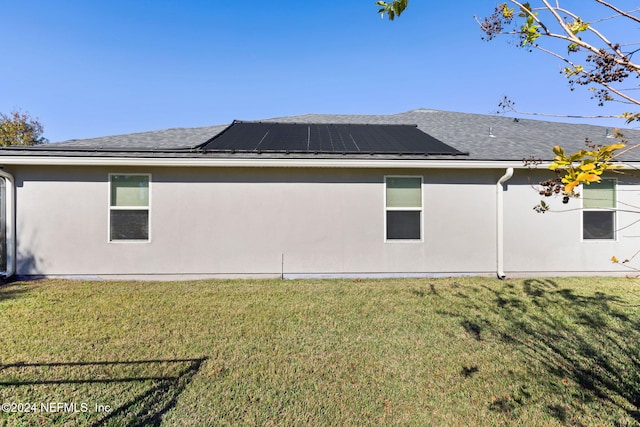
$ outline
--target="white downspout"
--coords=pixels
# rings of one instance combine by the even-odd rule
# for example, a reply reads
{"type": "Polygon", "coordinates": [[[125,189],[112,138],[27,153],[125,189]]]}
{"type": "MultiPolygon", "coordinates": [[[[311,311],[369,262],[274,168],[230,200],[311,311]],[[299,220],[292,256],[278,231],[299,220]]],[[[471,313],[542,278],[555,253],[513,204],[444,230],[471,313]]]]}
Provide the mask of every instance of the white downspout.
{"type": "Polygon", "coordinates": [[[512,167],[506,169],[505,173],[498,181],[496,187],[496,227],[496,247],[497,277],[502,280],[506,278],[504,271],[504,219],[503,184],[513,176],[514,170],[512,167]]]}
{"type": "Polygon", "coordinates": [[[0,170],[0,177],[5,178],[5,196],[6,200],[5,205],[6,210],[5,214],[6,246],[6,272],[0,272],[6,279],[15,273],[16,267],[16,235],[14,214],[15,210],[15,201],[14,203],[15,188],[14,177],[6,171],[0,170]]]}

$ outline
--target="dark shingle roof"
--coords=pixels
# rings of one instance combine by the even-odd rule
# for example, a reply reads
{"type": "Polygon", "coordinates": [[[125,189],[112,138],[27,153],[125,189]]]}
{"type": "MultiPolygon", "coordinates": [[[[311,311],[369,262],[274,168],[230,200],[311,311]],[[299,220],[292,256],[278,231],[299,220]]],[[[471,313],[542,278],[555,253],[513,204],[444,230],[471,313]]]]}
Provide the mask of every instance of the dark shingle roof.
{"type": "Polygon", "coordinates": [[[214,126],[191,128],[175,128],[162,130],[85,139],[77,139],[40,146],[38,148],[45,149],[51,148],[88,150],[105,149],[112,150],[123,149],[160,150],[185,149],[192,148],[201,144],[208,139],[224,130],[229,125],[219,125],[214,126]]]}
{"type": "MultiPolygon", "coordinates": [[[[596,144],[609,144],[615,141],[609,137],[614,131],[600,126],[564,123],[422,109],[389,115],[344,115],[312,114],[266,119],[260,123],[290,123],[323,125],[413,125],[434,139],[469,155],[454,157],[460,159],[496,161],[501,160],[517,161],[531,157],[549,161],[553,156],[551,149],[555,145],[561,145],[568,152],[574,152],[585,147],[585,138],[596,144]]],[[[0,156],[13,155],[50,155],[81,156],[171,157],[218,156],[255,156],[255,153],[223,151],[209,152],[202,150],[211,141],[229,127],[227,125],[185,129],[173,129],[79,140],[73,140],[27,148],[19,147],[10,147],[0,150],[0,156]]],[[[630,145],[640,143],[640,130],[622,130],[630,145]]],[[[621,159],[629,161],[640,161],[640,150],[632,150],[621,159]]],[[[259,156],[266,157],[276,157],[284,154],[276,150],[264,150],[259,156]]],[[[427,158],[455,158],[447,154],[431,154],[427,158]]],[[[386,158],[395,158],[397,151],[391,150],[381,155],[386,158]]],[[[347,152],[348,157],[362,155],[355,152],[347,152]]],[[[411,158],[406,155],[400,158],[411,158]]]]}
{"type": "MultiPolygon", "coordinates": [[[[276,122],[357,123],[415,124],[422,130],[435,138],[464,152],[469,152],[468,159],[481,160],[520,160],[531,157],[547,160],[551,160],[553,156],[552,149],[553,145],[560,145],[569,153],[585,148],[585,138],[596,144],[608,145],[614,142],[613,129],[599,126],[554,122],[526,119],[515,119],[507,117],[420,109],[403,113],[390,115],[334,115],[312,114],[271,119],[276,122]]],[[[621,130],[630,145],[640,143],[640,130],[621,130]]],[[[640,149],[630,151],[623,159],[630,161],[640,161],[640,149]]]]}

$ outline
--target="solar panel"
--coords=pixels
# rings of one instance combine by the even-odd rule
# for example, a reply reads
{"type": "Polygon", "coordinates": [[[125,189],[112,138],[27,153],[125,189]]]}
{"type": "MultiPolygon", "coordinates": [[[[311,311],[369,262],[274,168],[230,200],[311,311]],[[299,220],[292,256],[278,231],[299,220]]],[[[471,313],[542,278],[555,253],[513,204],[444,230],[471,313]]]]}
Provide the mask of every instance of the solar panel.
{"type": "Polygon", "coordinates": [[[266,153],[311,153],[334,154],[379,154],[450,155],[462,155],[466,154],[430,136],[413,125],[357,124],[318,124],[259,122],[242,122],[236,121],[225,130],[199,147],[201,150],[212,152],[222,151],[266,153]]]}

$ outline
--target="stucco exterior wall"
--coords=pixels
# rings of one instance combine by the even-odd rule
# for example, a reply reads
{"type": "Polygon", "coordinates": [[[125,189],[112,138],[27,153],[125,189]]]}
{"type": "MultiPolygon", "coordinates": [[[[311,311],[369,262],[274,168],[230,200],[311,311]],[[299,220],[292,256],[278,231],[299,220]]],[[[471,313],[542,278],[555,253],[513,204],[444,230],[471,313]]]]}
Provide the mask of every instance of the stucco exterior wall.
{"type": "Polygon", "coordinates": [[[544,274],[567,275],[590,273],[600,274],[635,273],[632,269],[611,262],[611,257],[616,256],[621,261],[634,255],[640,248],[640,223],[634,223],[640,219],[640,180],[632,173],[606,175],[607,178],[615,178],[617,182],[618,211],[616,213],[616,239],[608,241],[602,240],[582,240],[582,199],[572,199],[566,204],[562,203],[561,197],[546,199],[536,193],[533,186],[542,180],[552,177],[551,172],[519,170],[509,182],[504,193],[505,267],[507,274],[529,275],[544,274]],[[532,208],[543,199],[551,206],[550,212],[538,213],[532,208]]]}
{"type": "MultiPolygon", "coordinates": [[[[110,277],[186,277],[281,276],[292,277],[317,275],[336,276],[495,274],[497,261],[496,224],[496,183],[505,169],[481,170],[424,169],[420,170],[376,169],[274,168],[174,168],[20,166],[9,169],[16,179],[17,274],[110,277]],[[150,173],[150,242],[108,242],[109,174],[150,173]],[[423,241],[385,241],[385,176],[420,176],[423,180],[423,241]]],[[[614,254],[621,260],[633,256],[640,247],[640,224],[634,208],[640,195],[639,179],[628,176],[618,181],[618,231],[616,241],[582,241],[580,200],[573,200],[567,205],[552,200],[552,212],[537,214],[532,207],[541,199],[531,186],[549,175],[543,171],[517,170],[504,187],[504,270],[508,276],[551,274],[556,275],[624,273],[628,270],[609,261],[614,254]]]]}
{"type": "Polygon", "coordinates": [[[495,268],[495,182],[504,171],[485,171],[267,168],[129,168],[39,166],[13,168],[17,189],[16,203],[18,260],[17,274],[72,275],[108,276],[113,275],[270,275],[418,274],[427,273],[458,274],[491,274],[495,268]],[[108,173],[151,173],[150,242],[118,243],[108,241],[108,173]],[[385,241],[384,178],[388,176],[423,176],[423,241],[385,241]]]}

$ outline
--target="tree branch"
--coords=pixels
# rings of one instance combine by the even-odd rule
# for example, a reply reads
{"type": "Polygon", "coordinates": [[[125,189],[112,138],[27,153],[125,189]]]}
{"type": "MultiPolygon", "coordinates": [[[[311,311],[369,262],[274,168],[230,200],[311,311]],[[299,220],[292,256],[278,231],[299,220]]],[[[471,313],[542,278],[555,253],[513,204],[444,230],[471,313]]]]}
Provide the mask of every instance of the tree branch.
{"type": "Polygon", "coordinates": [[[596,2],[601,4],[613,10],[620,15],[637,22],[640,23],[640,18],[634,16],[629,13],[625,12],[611,4],[603,0],[595,0],[596,2]]]}
{"type": "MultiPolygon", "coordinates": [[[[546,36],[563,40],[576,45],[598,56],[602,56],[602,52],[591,44],[584,41],[575,35],[572,30],[568,27],[563,18],[559,15],[558,11],[563,11],[563,13],[570,13],[559,7],[555,8],[546,0],[541,0],[545,7],[553,16],[565,35],[557,34],[550,31],[543,25],[541,20],[531,11],[527,9],[517,0],[510,0],[510,2],[520,7],[540,25],[545,31],[546,36]]],[[[602,34],[590,26],[589,29],[607,45],[617,55],[612,58],[616,64],[630,70],[640,73],[640,65],[631,62],[626,55],[622,52],[602,34]]],[[[600,4],[609,5],[601,0],[597,0],[600,4]]],[[[572,17],[577,18],[575,14],[571,14],[572,17]]]]}

